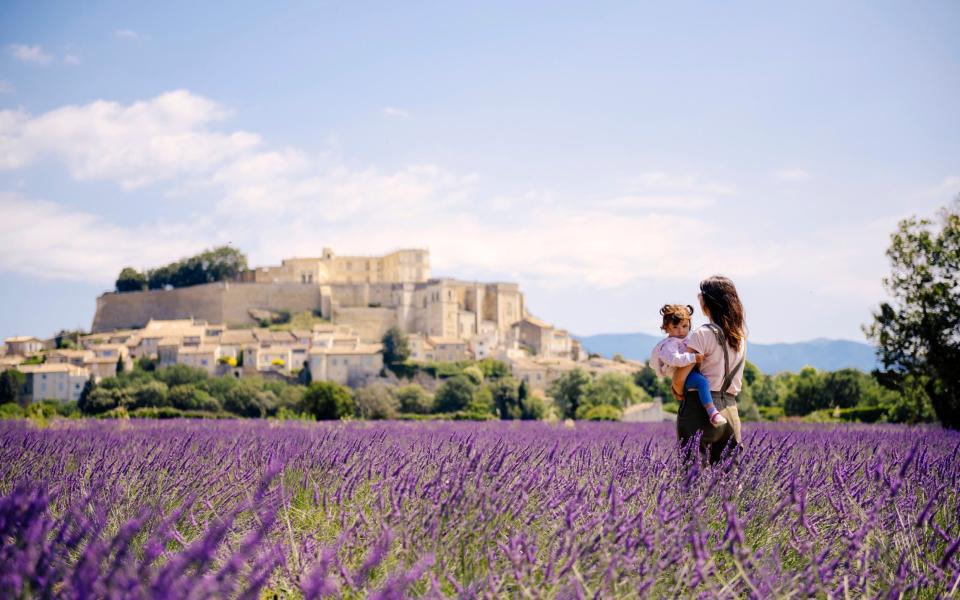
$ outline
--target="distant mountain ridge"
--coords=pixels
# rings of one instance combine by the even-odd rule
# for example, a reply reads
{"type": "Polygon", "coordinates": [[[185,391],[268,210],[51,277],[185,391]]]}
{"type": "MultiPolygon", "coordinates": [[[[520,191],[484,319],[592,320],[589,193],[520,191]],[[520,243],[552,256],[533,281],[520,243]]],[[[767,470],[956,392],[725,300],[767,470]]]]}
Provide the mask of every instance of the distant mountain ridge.
{"type": "MultiPolygon", "coordinates": [[[[818,369],[831,371],[846,368],[854,368],[869,372],[878,366],[874,347],[866,343],[844,340],[832,340],[819,338],[804,342],[768,344],[750,343],[748,347],[748,359],[763,372],[770,374],[785,371],[797,371],[805,366],[812,366],[818,369]]],[[[588,336],[573,336],[590,352],[610,357],[617,353],[629,359],[647,360],[653,347],[662,337],[641,333],[603,334],[588,336]]]]}

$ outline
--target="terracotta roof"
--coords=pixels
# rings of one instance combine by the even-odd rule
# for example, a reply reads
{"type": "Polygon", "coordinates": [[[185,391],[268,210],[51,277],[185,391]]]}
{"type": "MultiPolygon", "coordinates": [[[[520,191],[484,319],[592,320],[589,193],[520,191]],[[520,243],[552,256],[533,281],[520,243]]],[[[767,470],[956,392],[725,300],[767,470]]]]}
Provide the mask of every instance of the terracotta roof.
{"type": "Polygon", "coordinates": [[[34,341],[43,342],[40,339],[33,336],[13,336],[15,337],[6,338],[4,343],[21,343],[30,341],[34,341]]]}
{"type": "Polygon", "coordinates": [[[376,354],[382,351],[382,344],[360,344],[352,348],[314,348],[309,351],[309,354],[314,355],[322,354],[338,356],[339,355],[376,354]]]}
{"type": "Polygon", "coordinates": [[[207,354],[214,354],[218,348],[218,346],[212,345],[200,345],[202,346],[182,347],[178,351],[178,355],[207,354]]]}
{"type": "Polygon", "coordinates": [[[552,329],[553,326],[535,317],[529,315],[525,317],[520,322],[525,321],[538,327],[552,329]]]}

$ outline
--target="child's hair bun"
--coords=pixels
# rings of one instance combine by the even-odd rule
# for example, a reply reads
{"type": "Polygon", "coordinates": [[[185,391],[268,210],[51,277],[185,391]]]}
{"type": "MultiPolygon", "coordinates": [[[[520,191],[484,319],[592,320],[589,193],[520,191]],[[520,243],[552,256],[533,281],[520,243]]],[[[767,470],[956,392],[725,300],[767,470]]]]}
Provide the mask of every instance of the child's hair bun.
{"type": "Polygon", "coordinates": [[[686,305],[687,310],[688,309],[690,315],[691,317],[694,313],[694,309],[692,305],[686,305]]]}

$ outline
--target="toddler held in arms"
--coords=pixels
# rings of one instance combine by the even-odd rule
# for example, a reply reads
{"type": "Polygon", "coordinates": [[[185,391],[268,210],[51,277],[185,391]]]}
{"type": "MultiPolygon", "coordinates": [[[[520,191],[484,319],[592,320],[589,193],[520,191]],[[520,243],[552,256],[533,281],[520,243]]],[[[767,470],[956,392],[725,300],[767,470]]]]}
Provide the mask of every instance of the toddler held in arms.
{"type": "MultiPolygon", "coordinates": [[[[659,376],[671,376],[676,368],[700,363],[703,357],[699,354],[687,352],[686,339],[690,330],[693,307],[688,305],[667,304],[661,308],[660,313],[663,317],[661,328],[668,336],[659,342],[652,351],[649,364],[659,376]]],[[[690,371],[685,383],[685,389],[693,388],[697,390],[701,403],[707,412],[711,424],[716,428],[728,422],[717,409],[712,401],[709,381],[698,370],[690,371]]]]}

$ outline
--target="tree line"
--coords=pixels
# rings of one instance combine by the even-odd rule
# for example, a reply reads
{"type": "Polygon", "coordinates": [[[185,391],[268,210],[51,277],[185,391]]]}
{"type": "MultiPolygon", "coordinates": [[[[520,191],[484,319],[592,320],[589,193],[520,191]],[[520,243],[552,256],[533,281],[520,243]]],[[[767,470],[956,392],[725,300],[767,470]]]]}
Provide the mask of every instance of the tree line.
{"type": "Polygon", "coordinates": [[[184,258],[166,265],[141,271],[129,266],[122,269],[115,283],[116,292],[122,292],[164,289],[168,287],[179,288],[207,283],[237,279],[242,271],[247,270],[247,257],[239,250],[230,246],[221,246],[206,250],[196,255],[184,258]]]}

